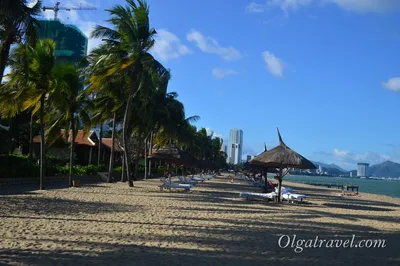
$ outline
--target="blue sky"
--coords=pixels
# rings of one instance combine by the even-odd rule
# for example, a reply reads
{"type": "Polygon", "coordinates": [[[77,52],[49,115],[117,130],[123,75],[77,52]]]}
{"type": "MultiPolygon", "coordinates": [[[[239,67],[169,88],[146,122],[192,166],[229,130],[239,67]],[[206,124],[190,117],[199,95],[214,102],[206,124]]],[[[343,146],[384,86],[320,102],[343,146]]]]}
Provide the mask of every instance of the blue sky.
{"type": "MultiPolygon", "coordinates": [[[[244,1],[207,0],[199,1],[175,0],[149,0],[152,26],[159,32],[156,45],[151,53],[173,72],[169,90],[178,92],[180,100],[184,102],[187,115],[198,115],[202,118],[195,126],[208,128],[226,139],[230,128],[241,128],[244,132],[244,154],[257,154],[263,150],[265,141],[269,149],[277,145],[276,126],[280,131],[287,145],[310,159],[330,163],[335,163],[347,169],[355,169],[356,162],[365,161],[373,164],[388,160],[400,162],[400,0],[270,0],[244,1]]],[[[109,14],[103,10],[123,1],[89,0],[62,0],[62,6],[96,6],[98,11],[60,11],[59,16],[64,22],[76,24],[88,35],[95,24],[102,24],[109,14]]],[[[99,44],[100,40],[89,40],[89,50],[99,44]]],[[[51,5],[56,1],[44,0],[44,5],[51,5]]],[[[53,12],[47,11],[44,16],[52,18],[53,12]]]]}

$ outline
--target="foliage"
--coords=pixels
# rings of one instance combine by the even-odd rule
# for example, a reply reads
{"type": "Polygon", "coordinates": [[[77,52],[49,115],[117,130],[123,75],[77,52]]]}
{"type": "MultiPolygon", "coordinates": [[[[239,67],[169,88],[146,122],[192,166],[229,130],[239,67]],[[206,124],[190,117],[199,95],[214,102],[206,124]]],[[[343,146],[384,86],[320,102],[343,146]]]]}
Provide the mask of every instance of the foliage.
{"type": "MultiPolygon", "coordinates": [[[[23,155],[13,154],[9,154],[5,155],[0,155],[0,178],[21,177],[39,177],[39,166],[35,163],[29,161],[27,156],[23,155]]],[[[56,157],[47,157],[46,160],[48,163],[47,172],[48,176],[68,176],[69,172],[69,168],[68,161],[63,160],[56,157]]],[[[105,167],[104,165],[100,166],[92,165],[85,166],[76,165],[74,168],[74,176],[87,176],[96,175],[100,171],[104,171],[105,167]]]]}
{"type": "MultiPolygon", "coordinates": [[[[124,152],[129,162],[127,168],[128,180],[131,181],[130,169],[135,166],[137,174],[146,171],[139,162],[147,150],[155,144],[161,146],[173,143],[199,160],[205,160],[221,168],[226,166],[226,155],[220,151],[222,140],[207,132],[205,128],[198,129],[191,124],[201,118],[197,116],[186,117],[184,104],[178,100],[178,93],[167,91],[171,73],[149,53],[155,42],[156,31],[150,27],[149,8],[145,0],[127,0],[127,6],[116,5],[109,10],[110,17],[106,22],[110,27],[98,25],[92,33],[92,37],[102,39],[102,44],[91,52],[79,66],[69,65],[55,65],[55,43],[50,40],[41,40],[37,42],[21,43],[13,49],[8,61],[11,68],[9,80],[0,90],[0,110],[2,117],[9,119],[24,112],[36,114],[41,109],[41,117],[40,130],[46,132],[46,144],[51,145],[58,136],[61,129],[72,129],[73,137],[78,128],[84,125],[86,131],[91,126],[109,124],[112,120],[120,129],[120,142],[124,147],[124,152]]],[[[70,166],[70,175],[88,175],[100,169],[90,166],[74,166],[74,160],[72,155],[69,163],[63,159],[48,157],[46,165],[48,175],[53,176],[67,175],[70,166]]],[[[13,131],[14,138],[22,138],[15,143],[27,142],[26,133],[22,137],[20,132],[13,131]]],[[[28,168],[35,177],[37,165],[32,164],[28,168]]],[[[122,167],[114,168],[110,161],[109,171],[120,172],[122,167]]],[[[157,172],[163,172],[165,167],[157,166],[157,172]]],[[[0,18],[0,25],[7,20],[0,18]]],[[[5,0],[9,5],[13,0],[5,0]]],[[[71,155],[75,145],[71,145],[71,155]]],[[[22,159],[21,164],[29,164],[22,159]]],[[[4,13],[4,5],[0,11],[4,13]]],[[[107,166],[99,166],[104,170],[107,166]]],[[[16,0],[21,3],[26,1],[16,0]]]]}

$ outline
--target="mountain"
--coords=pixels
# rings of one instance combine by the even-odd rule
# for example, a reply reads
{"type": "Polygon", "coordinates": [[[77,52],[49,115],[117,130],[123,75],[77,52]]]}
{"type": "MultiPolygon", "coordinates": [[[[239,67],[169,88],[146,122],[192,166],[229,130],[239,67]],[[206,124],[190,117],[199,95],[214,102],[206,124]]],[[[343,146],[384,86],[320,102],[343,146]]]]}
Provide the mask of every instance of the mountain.
{"type": "Polygon", "coordinates": [[[374,165],[369,167],[369,175],[379,177],[396,177],[396,178],[400,177],[400,164],[391,161],[387,161],[382,163],[374,165]]]}
{"type": "Polygon", "coordinates": [[[312,161],[314,165],[318,166],[322,166],[324,171],[331,172],[338,175],[343,174],[347,172],[349,172],[348,171],[334,164],[327,164],[319,162],[312,161]],[[329,170],[331,171],[328,171],[329,170]]]}
{"type": "Polygon", "coordinates": [[[345,173],[349,171],[347,170],[346,170],[337,165],[336,165],[332,163],[332,164],[329,165],[330,168],[334,168],[342,172],[346,172],[345,173]]]}

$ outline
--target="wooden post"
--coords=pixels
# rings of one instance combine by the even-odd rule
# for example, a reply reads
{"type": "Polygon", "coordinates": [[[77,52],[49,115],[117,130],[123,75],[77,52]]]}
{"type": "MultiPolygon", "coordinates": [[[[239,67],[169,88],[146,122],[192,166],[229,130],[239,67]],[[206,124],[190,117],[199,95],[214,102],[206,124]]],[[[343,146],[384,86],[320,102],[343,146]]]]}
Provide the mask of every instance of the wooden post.
{"type": "Polygon", "coordinates": [[[90,147],[89,155],[89,159],[88,164],[89,166],[91,164],[92,156],[92,147],[90,147]]]}
{"type": "Polygon", "coordinates": [[[278,184],[278,202],[281,202],[281,195],[282,179],[282,168],[279,168],[278,184]]]}

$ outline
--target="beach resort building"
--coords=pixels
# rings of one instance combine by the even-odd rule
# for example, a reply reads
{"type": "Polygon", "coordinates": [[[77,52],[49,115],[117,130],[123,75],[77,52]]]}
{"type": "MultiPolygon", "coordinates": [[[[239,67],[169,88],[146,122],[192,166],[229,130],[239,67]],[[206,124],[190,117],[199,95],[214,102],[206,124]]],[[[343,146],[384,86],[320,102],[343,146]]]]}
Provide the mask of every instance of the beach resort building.
{"type": "Polygon", "coordinates": [[[358,163],[357,166],[358,166],[357,171],[357,176],[360,177],[366,177],[368,176],[368,172],[369,164],[367,163],[358,163]]]}
{"type": "Polygon", "coordinates": [[[228,155],[227,162],[231,164],[237,164],[241,163],[242,154],[243,140],[243,131],[239,129],[231,129],[230,132],[228,147],[228,155]]]}

